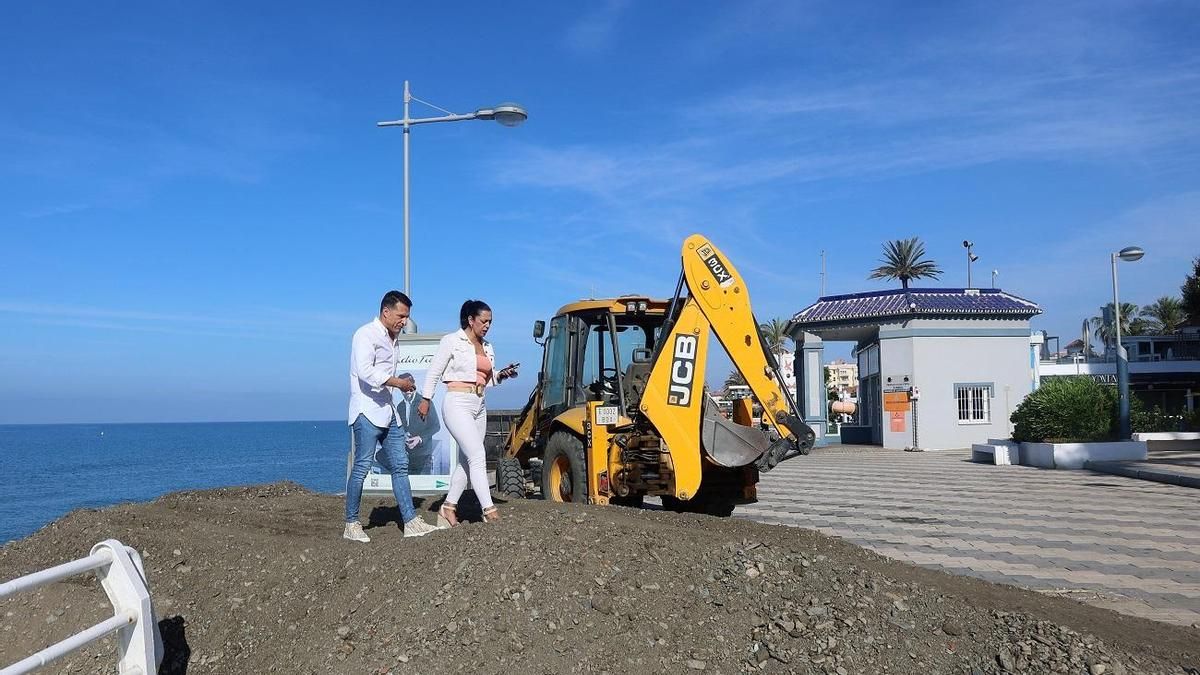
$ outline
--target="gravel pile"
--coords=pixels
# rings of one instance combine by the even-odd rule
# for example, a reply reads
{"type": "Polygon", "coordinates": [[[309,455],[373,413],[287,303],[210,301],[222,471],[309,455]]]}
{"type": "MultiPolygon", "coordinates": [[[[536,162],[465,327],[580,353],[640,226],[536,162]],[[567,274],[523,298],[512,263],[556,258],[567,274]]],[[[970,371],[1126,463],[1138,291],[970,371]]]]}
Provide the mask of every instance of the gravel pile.
{"type": "MultiPolygon", "coordinates": [[[[113,537],[142,550],[168,651],[163,673],[744,673],[1199,673],[1200,631],[1128,617],[1067,600],[907,566],[814,532],[666,512],[520,502],[502,505],[504,520],[497,525],[473,523],[418,539],[402,539],[394,507],[374,506],[370,545],[340,539],[341,499],[281,484],[169,495],[152,503],[76,512],[26,539],[0,547],[0,581],[80,556],[97,540],[113,537]]],[[[93,579],[80,578],[0,602],[0,665],[5,665],[104,617],[105,602],[93,579]]],[[[115,660],[110,639],[51,666],[50,673],[111,673],[115,660]]]]}

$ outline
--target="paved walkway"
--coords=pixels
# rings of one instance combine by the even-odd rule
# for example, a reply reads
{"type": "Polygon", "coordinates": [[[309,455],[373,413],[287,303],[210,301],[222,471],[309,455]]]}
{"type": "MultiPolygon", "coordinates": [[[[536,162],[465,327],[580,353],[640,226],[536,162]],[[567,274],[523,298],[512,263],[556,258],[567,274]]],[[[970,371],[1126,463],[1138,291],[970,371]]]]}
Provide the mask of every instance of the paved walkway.
{"type": "Polygon", "coordinates": [[[1087,471],[1045,470],[1028,467],[973,464],[968,450],[915,453],[848,447],[818,448],[811,456],[791,459],[764,476],[759,486],[759,504],[737,508],[735,516],[763,522],[813,528],[903,561],[1069,597],[1133,615],[1183,625],[1200,624],[1200,490],[1087,471]]]}
{"type": "Polygon", "coordinates": [[[1195,488],[1200,488],[1200,451],[1168,451],[1159,450],[1150,452],[1146,461],[1122,461],[1088,462],[1087,467],[1099,472],[1125,476],[1195,488]]]}

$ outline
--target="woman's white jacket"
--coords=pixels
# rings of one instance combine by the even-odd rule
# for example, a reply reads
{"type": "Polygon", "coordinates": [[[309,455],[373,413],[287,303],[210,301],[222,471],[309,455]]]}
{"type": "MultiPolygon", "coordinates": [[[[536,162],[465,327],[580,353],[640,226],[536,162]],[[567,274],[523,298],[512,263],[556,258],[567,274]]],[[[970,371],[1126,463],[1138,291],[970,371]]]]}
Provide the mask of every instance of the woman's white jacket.
{"type": "MultiPolygon", "coordinates": [[[[443,337],[428,369],[421,392],[422,397],[431,399],[439,382],[466,382],[473,383],[477,381],[477,368],[476,353],[473,345],[464,330],[459,330],[443,337]]],[[[494,350],[490,342],[483,340],[483,350],[491,364],[492,376],[485,385],[489,387],[498,384],[494,350]]]]}

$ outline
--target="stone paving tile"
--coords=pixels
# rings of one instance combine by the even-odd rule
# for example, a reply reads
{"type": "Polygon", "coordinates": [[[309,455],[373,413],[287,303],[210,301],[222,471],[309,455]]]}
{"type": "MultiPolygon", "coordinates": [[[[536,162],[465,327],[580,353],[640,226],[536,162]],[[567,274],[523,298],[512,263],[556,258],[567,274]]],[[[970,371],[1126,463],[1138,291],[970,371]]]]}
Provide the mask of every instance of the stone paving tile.
{"type": "Polygon", "coordinates": [[[758,504],[738,508],[736,517],[815,529],[913,564],[1070,597],[1138,616],[1185,625],[1200,623],[1200,497],[1194,489],[1084,471],[1051,471],[1020,467],[1001,467],[970,463],[968,451],[909,453],[860,448],[817,449],[812,455],[787,462],[761,478],[758,504]]]}
{"type": "Polygon", "coordinates": [[[1200,488],[1200,451],[1153,451],[1145,461],[1121,461],[1087,462],[1088,468],[1101,472],[1133,477],[1195,488],[1200,488]]]}

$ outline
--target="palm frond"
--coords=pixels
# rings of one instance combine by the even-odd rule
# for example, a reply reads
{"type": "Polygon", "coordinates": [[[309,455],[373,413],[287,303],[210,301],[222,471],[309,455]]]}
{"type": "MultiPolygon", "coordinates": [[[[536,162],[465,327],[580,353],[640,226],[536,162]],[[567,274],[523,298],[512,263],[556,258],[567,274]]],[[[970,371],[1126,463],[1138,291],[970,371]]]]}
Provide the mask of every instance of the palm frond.
{"type": "Polygon", "coordinates": [[[903,288],[907,289],[909,280],[925,278],[938,279],[943,271],[934,261],[927,259],[924,245],[917,236],[908,239],[892,240],[885,243],[883,247],[883,256],[880,261],[882,264],[871,271],[868,279],[900,279],[903,288]]]}

